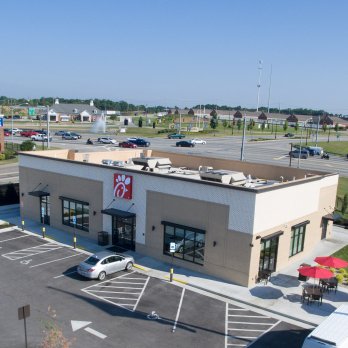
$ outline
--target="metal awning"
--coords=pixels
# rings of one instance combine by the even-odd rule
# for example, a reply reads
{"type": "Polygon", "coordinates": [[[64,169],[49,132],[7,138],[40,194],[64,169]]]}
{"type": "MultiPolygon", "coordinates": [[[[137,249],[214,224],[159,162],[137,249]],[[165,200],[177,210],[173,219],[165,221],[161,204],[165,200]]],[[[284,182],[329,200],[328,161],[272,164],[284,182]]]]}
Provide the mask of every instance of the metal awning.
{"type": "Polygon", "coordinates": [[[45,191],[41,191],[40,190],[36,191],[28,192],[28,196],[29,195],[36,197],[50,196],[50,193],[45,191]]]}
{"type": "Polygon", "coordinates": [[[261,242],[268,240],[275,237],[280,236],[284,234],[284,231],[278,231],[276,232],[271,234],[263,237],[261,238],[261,242]]]}
{"type": "Polygon", "coordinates": [[[135,217],[136,215],[136,214],[129,212],[116,209],[112,208],[107,209],[101,210],[101,213],[104,214],[108,215],[121,217],[124,218],[128,218],[135,217]]]}
{"type": "Polygon", "coordinates": [[[341,217],[341,215],[339,214],[334,213],[330,213],[328,214],[327,214],[323,216],[322,215],[322,219],[328,220],[331,221],[335,221],[340,219],[341,217]]]}

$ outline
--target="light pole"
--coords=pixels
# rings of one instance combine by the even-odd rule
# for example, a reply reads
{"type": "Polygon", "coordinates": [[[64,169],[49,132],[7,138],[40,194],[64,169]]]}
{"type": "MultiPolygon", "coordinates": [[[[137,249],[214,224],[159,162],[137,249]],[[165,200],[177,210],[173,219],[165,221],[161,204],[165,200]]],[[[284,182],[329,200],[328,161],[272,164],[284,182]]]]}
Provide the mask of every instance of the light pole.
{"type": "MultiPolygon", "coordinates": [[[[301,153],[302,143],[303,127],[306,127],[307,126],[307,122],[311,121],[312,120],[310,119],[307,120],[302,123],[301,131],[300,146],[300,151],[298,159],[298,166],[296,167],[300,168],[300,163],[301,153]]],[[[307,143],[307,137],[306,139],[306,145],[307,143]]]]}
{"type": "Polygon", "coordinates": [[[242,142],[241,151],[240,160],[243,161],[244,161],[244,147],[245,141],[246,125],[246,115],[244,115],[243,133],[242,142]]]}
{"type": "Polygon", "coordinates": [[[315,145],[317,148],[318,137],[319,125],[320,119],[320,115],[318,115],[318,118],[316,132],[316,140],[315,145]]]}
{"type": "Polygon", "coordinates": [[[49,124],[49,104],[47,107],[47,149],[49,149],[50,145],[50,139],[49,124]]]}

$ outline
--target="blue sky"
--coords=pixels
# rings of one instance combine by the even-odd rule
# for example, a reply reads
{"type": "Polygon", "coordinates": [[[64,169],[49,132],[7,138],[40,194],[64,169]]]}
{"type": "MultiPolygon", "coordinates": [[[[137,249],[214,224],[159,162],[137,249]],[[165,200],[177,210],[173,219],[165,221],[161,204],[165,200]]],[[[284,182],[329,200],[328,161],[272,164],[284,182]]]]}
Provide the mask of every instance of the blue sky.
{"type": "Polygon", "coordinates": [[[48,96],[87,98],[105,98],[149,105],[188,106],[208,103],[257,108],[258,60],[263,60],[260,96],[260,105],[267,106],[271,63],[273,68],[270,106],[285,108],[305,107],[325,110],[337,113],[348,114],[348,27],[347,23],[348,1],[298,0],[290,1],[268,0],[260,1],[236,0],[75,0],[2,0],[1,5],[0,38],[0,95],[29,98],[48,96]]]}

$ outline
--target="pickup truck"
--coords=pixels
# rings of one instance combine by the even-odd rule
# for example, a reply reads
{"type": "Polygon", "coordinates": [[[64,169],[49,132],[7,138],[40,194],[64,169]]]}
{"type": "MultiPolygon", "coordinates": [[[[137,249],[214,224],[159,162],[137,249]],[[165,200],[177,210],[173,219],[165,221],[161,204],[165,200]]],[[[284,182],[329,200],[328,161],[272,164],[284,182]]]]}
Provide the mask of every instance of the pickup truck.
{"type": "MultiPolygon", "coordinates": [[[[31,136],[31,140],[35,141],[39,141],[46,142],[48,141],[48,139],[47,135],[43,134],[36,134],[31,136]]],[[[50,143],[52,141],[52,137],[50,137],[49,139],[50,143]]]]}

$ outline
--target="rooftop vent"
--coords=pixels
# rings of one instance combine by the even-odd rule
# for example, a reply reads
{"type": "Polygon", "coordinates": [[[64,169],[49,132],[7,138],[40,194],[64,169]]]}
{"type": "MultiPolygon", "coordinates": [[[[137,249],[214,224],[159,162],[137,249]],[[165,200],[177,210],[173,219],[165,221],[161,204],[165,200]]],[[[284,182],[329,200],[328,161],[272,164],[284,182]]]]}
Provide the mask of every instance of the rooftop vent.
{"type": "Polygon", "coordinates": [[[132,160],[135,165],[142,165],[144,170],[156,172],[162,171],[167,171],[171,168],[172,164],[169,158],[146,157],[140,157],[142,158],[133,158],[132,160]]]}
{"type": "Polygon", "coordinates": [[[246,180],[246,179],[245,175],[241,172],[230,171],[226,170],[212,170],[208,171],[205,172],[201,171],[200,172],[200,176],[202,180],[204,180],[218,182],[225,184],[231,184],[238,185],[245,184],[246,180]]]}

